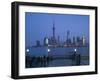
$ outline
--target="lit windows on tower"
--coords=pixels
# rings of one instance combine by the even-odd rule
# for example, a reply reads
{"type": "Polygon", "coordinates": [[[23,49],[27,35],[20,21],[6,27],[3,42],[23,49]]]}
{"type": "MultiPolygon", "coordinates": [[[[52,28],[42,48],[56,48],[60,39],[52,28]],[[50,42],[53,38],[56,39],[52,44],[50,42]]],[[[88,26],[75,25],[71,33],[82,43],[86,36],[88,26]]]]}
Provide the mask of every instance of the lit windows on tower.
{"type": "Polygon", "coordinates": [[[86,39],[84,35],[82,38],[82,43],[84,47],[86,44],[86,39]]]}

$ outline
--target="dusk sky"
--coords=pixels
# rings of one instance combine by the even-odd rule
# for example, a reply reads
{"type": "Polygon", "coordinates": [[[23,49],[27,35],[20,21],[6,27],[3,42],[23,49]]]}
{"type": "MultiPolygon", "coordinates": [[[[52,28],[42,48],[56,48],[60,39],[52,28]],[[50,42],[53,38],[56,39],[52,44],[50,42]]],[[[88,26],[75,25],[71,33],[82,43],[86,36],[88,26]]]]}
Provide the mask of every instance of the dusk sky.
{"type": "Polygon", "coordinates": [[[26,46],[31,46],[36,45],[36,40],[39,40],[42,45],[43,43],[44,36],[45,37],[50,37],[52,36],[52,32],[53,22],[55,25],[55,34],[57,39],[58,35],[60,36],[60,41],[65,41],[67,34],[68,29],[70,32],[70,38],[72,38],[74,36],[78,36],[82,37],[83,35],[86,36],[86,39],[89,40],[89,16],[87,15],[80,15],[64,14],[56,14],[44,13],[40,13],[26,12],[25,15],[25,42],[26,46]]]}

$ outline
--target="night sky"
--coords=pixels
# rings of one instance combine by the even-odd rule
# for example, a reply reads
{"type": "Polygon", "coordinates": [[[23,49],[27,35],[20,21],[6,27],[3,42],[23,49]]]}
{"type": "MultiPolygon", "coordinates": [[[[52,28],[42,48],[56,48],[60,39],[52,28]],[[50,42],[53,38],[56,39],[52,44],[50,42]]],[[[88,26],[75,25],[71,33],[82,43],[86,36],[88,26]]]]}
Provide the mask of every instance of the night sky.
{"type": "Polygon", "coordinates": [[[39,40],[42,45],[43,43],[44,36],[45,37],[50,37],[52,36],[52,32],[53,22],[55,26],[55,30],[56,38],[57,38],[59,34],[60,37],[60,41],[65,41],[67,34],[68,29],[70,32],[70,38],[72,38],[74,36],[78,36],[82,37],[84,35],[88,41],[89,39],[89,16],[87,15],[81,15],[65,14],[56,14],[44,13],[40,13],[26,12],[25,15],[25,43],[26,47],[29,46],[37,45],[36,44],[36,40],[39,40]]]}

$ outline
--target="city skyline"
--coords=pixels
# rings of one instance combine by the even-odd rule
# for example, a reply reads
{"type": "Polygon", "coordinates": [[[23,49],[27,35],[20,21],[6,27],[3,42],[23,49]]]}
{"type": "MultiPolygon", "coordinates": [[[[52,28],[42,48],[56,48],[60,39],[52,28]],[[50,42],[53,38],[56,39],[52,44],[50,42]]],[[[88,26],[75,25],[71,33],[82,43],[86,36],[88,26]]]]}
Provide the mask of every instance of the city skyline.
{"type": "Polygon", "coordinates": [[[25,15],[26,13],[25,17],[26,15],[25,19],[26,17],[25,22],[26,22],[25,27],[26,25],[25,34],[26,46],[32,46],[36,45],[36,42],[37,40],[40,41],[40,44],[43,45],[43,41],[45,37],[49,37],[48,38],[52,37],[56,39],[58,38],[58,35],[61,42],[62,40],[63,42],[66,41],[67,35],[69,30],[69,33],[70,31],[69,37],[72,41],[73,39],[71,38],[76,37],[80,37],[80,38],[84,36],[86,37],[88,43],[89,39],[89,16],[85,15],[79,15],[65,14],[67,15],[63,14],[57,14],[41,13],[36,13],[26,12],[25,15]],[[54,33],[55,31],[55,35],[54,33]]]}

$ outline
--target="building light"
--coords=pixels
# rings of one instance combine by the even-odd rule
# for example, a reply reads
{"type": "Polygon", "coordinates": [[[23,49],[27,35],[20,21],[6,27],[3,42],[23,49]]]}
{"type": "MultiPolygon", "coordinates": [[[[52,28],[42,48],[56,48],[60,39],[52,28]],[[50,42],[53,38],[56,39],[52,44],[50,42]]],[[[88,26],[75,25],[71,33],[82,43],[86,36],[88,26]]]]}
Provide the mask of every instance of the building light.
{"type": "Polygon", "coordinates": [[[47,49],[48,52],[50,52],[50,49],[47,49]]]}
{"type": "Polygon", "coordinates": [[[77,50],[78,49],[74,49],[75,53],[77,50]]]}
{"type": "Polygon", "coordinates": [[[29,52],[31,50],[27,49],[26,48],[26,52],[29,52]]]}
{"type": "Polygon", "coordinates": [[[85,36],[83,36],[83,40],[81,41],[83,41],[83,45],[85,45],[86,41],[85,36]]]}

